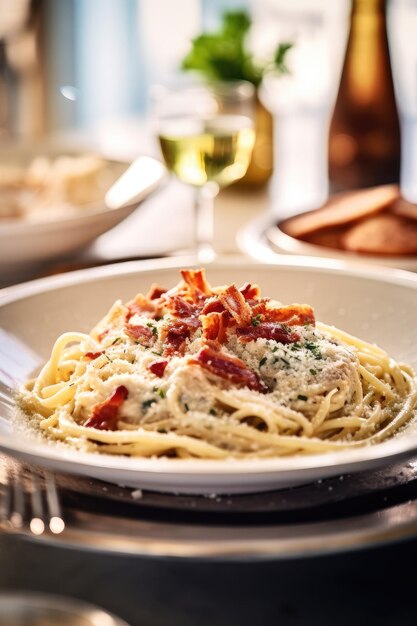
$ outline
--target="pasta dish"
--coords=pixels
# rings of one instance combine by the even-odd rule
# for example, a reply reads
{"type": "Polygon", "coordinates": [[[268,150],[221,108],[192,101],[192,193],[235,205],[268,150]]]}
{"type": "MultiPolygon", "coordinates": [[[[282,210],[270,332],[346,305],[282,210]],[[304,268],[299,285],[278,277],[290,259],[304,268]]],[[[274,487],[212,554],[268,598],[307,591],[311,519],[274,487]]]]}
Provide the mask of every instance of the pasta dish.
{"type": "Polygon", "coordinates": [[[416,375],[410,366],[396,362],[382,349],[335,328],[316,322],[313,308],[306,304],[285,305],[261,295],[257,284],[211,287],[203,270],[182,270],[180,283],[168,290],[154,283],[146,295],[140,294],[125,304],[118,300],[89,334],[66,332],[57,339],[49,360],[35,379],[26,384],[21,394],[20,403],[31,424],[48,437],[90,451],[146,457],[161,456],[184,458],[272,457],[326,452],[380,442],[397,433],[413,416],[417,401],[416,375]]]}

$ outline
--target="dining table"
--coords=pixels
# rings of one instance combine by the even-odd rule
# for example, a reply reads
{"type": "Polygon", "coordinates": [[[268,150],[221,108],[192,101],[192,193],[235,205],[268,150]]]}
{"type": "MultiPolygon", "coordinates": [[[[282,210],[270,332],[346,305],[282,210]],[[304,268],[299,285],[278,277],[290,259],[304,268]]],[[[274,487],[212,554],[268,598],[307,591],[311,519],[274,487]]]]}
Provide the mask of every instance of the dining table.
{"type": "MultiPolygon", "coordinates": [[[[67,596],[95,604],[119,616],[132,626],[211,626],[287,624],[291,626],[327,625],[350,626],[354,623],[381,626],[417,622],[417,604],[414,597],[417,536],[396,537],[394,532],[376,542],[366,541],[332,550],[326,544],[330,540],[325,527],[316,538],[317,549],[252,554],[243,550],[237,554],[178,552],[165,550],[141,551],[114,546],[110,550],[83,542],[61,542],[18,532],[0,532],[0,591],[35,591],[67,596]]],[[[65,272],[133,260],[167,258],[193,254],[193,191],[174,180],[170,180],[117,226],[77,253],[1,274],[1,287],[65,272]]],[[[238,244],[238,236],[246,226],[271,212],[271,197],[267,186],[252,187],[239,184],[221,191],[215,206],[214,244],[216,254],[223,258],[244,259],[244,254],[238,244]]],[[[359,489],[362,502],[373,500],[373,523],[386,523],[391,486],[399,482],[399,468],[390,468],[379,480],[386,482],[375,497],[366,487],[366,481],[351,483],[351,489],[359,489]]],[[[313,507],[315,497],[318,511],[327,505],[323,494],[332,492],[333,520],[341,527],[349,523],[348,504],[344,507],[343,482],[337,478],[317,487],[315,495],[304,495],[313,507]]],[[[121,152],[127,141],[130,153],[153,151],[142,138],[141,128],[134,132],[126,123],[123,130],[113,128],[113,150],[121,152]]],[[[93,482],[85,480],[76,487],[57,479],[58,494],[63,496],[67,514],[66,523],[71,527],[71,509],[77,497],[86,498],[94,487],[93,482]]],[[[268,519],[259,528],[243,506],[236,508],[235,517],[225,517],[224,526],[251,528],[251,536],[268,531],[268,519]]],[[[416,508],[417,471],[410,462],[401,505],[416,508]]],[[[100,485],[102,499],[94,492],[95,513],[110,512],[112,500],[105,485],[100,485]]],[[[219,523],[209,509],[217,504],[206,498],[201,515],[205,525],[212,528],[214,534],[219,523]]],[[[287,518],[286,526],[301,537],[303,514],[287,518]]],[[[127,517],[141,520],[143,527],[151,523],[143,507],[138,507],[127,517]]],[[[99,132],[95,138],[99,146],[109,150],[102,137],[110,135],[99,132]]],[[[185,516],[181,521],[185,533],[193,522],[185,516]]],[[[124,507],[121,494],[115,494],[115,507],[124,507]]],[[[167,509],[161,506],[159,515],[169,520],[167,509]]],[[[0,465],[4,469],[11,460],[1,456],[0,465]]],[[[304,492],[295,490],[294,505],[304,492]]],[[[90,524],[94,524],[94,515],[89,515],[90,524]]],[[[279,506],[286,508],[281,497],[279,506]]],[[[88,530],[94,536],[94,526],[88,530]]]]}

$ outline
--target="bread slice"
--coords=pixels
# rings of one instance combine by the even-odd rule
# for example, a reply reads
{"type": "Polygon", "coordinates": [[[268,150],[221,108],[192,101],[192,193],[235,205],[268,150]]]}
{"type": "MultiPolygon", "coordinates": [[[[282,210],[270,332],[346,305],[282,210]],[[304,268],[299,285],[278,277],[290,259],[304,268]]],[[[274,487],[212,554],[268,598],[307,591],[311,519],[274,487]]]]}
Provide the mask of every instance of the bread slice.
{"type": "Polygon", "coordinates": [[[391,213],[417,221],[417,204],[413,204],[407,201],[402,198],[398,198],[392,205],[390,208],[391,213]]]}
{"type": "Polygon", "coordinates": [[[388,213],[367,218],[354,225],[346,232],[342,238],[342,245],[345,250],[367,254],[386,255],[406,255],[417,254],[417,221],[412,221],[405,218],[388,213]]]}
{"type": "Polygon", "coordinates": [[[333,198],[322,208],[291,218],[280,224],[280,228],[287,234],[295,238],[304,239],[321,229],[348,224],[363,218],[380,212],[400,197],[398,185],[385,185],[367,189],[341,194],[333,198]]]}

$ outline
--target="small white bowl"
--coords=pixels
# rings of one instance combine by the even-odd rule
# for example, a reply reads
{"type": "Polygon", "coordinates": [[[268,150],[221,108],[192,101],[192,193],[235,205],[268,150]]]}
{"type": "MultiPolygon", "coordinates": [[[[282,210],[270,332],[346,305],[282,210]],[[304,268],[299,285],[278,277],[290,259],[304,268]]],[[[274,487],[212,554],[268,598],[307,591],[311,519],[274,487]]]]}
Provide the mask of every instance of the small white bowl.
{"type": "Polygon", "coordinates": [[[273,262],[281,256],[286,255],[332,259],[346,263],[358,264],[362,266],[375,265],[413,271],[417,271],[417,256],[395,256],[371,255],[349,252],[305,242],[286,234],[277,224],[277,216],[270,213],[266,213],[256,218],[246,225],[238,232],[237,241],[240,250],[253,259],[263,262],[273,262]]]}
{"type": "MultiPolygon", "coordinates": [[[[162,163],[152,158],[145,156],[135,160],[135,171],[142,169],[132,201],[115,207],[103,200],[81,208],[67,215],[60,212],[55,218],[51,217],[33,220],[22,218],[0,220],[0,275],[25,269],[31,264],[36,264],[66,255],[83,247],[128,217],[147,196],[159,187],[166,175],[166,170],[162,163]]],[[[25,144],[10,147],[7,151],[0,151],[0,162],[8,158],[9,162],[25,165],[38,155],[54,158],[60,155],[80,156],[92,150],[45,144],[25,144]]],[[[129,162],[105,159],[109,169],[117,180],[129,169],[129,162]]]]}

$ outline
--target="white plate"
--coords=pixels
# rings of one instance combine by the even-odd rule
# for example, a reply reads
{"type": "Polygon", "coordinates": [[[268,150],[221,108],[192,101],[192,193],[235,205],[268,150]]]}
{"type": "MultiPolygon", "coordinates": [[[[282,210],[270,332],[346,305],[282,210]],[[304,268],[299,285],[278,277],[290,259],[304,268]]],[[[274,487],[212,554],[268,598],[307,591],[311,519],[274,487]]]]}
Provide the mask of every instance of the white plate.
{"type": "Polygon", "coordinates": [[[269,213],[250,221],[239,234],[238,239],[240,249],[256,260],[271,260],[275,254],[298,255],[334,259],[345,262],[363,265],[377,265],[413,271],[417,271],[417,256],[383,256],[359,254],[339,250],[302,241],[288,235],[277,226],[277,217],[269,213]]]}
{"type": "MultiPolygon", "coordinates": [[[[154,282],[169,286],[178,282],[178,267],[190,266],[190,259],[167,259],[163,261],[134,262],[82,271],[40,280],[3,290],[0,308],[0,358],[2,403],[0,425],[0,449],[32,462],[48,466],[60,471],[85,475],[125,485],[170,492],[197,493],[241,493],[267,490],[320,479],[328,476],[374,468],[417,453],[417,433],[410,430],[408,436],[399,436],[387,442],[373,446],[327,454],[277,459],[215,461],[209,460],[139,459],[84,453],[23,438],[14,434],[11,423],[13,408],[12,393],[49,355],[55,337],[67,330],[88,331],[117,297],[128,299],[154,282]]],[[[334,262],[305,259],[288,258],[285,262],[275,265],[246,263],[239,259],[234,262],[213,264],[207,272],[211,284],[258,282],[265,294],[289,303],[299,301],[313,304],[319,320],[333,324],[382,346],[396,359],[406,361],[417,367],[417,276],[400,270],[364,269],[334,262]]]]}
{"type": "MultiPolygon", "coordinates": [[[[0,274],[22,269],[30,263],[38,263],[70,253],[86,245],[115,226],[133,212],[141,202],[161,184],[166,175],[166,169],[160,162],[144,155],[135,162],[136,172],[142,172],[141,176],[136,176],[136,187],[133,201],[116,208],[108,208],[103,201],[86,206],[67,216],[61,213],[54,219],[31,220],[27,219],[0,219],[0,274]]],[[[0,150],[0,162],[7,158],[9,163],[27,164],[37,155],[55,158],[61,154],[74,156],[88,153],[92,150],[46,144],[13,146],[5,152],[0,150]]],[[[130,167],[128,162],[106,159],[108,167],[114,174],[115,179],[120,177],[130,167]]]]}

